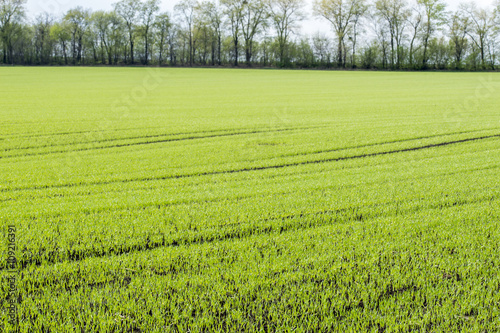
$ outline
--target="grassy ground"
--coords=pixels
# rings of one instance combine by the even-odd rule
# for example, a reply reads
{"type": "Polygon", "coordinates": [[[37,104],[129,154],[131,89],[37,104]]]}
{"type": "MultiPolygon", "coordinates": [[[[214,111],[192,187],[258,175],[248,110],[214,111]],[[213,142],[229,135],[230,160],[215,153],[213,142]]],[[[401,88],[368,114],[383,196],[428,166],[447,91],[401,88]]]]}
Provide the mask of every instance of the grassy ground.
{"type": "Polygon", "coordinates": [[[16,300],[18,324],[21,332],[93,332],[280,331],[405,332],[500,331],[500,183],[500,76],[496,74],[278,71],[242,70],[111,68],[0,68],[0,224],[2,231],[0,267],[2,310],[0,314],[1,331],[11,330],[8,302],[16,300]],[[8,248],[16,244],[17,271],[10,271],[8,248]]]}

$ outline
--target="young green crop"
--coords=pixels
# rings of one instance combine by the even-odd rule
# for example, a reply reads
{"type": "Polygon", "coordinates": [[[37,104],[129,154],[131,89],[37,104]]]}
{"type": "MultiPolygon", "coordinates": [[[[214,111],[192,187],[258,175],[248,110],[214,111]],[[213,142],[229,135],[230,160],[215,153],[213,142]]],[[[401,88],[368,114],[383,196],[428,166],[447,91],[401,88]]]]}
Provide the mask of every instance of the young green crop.
{"type": "Polygon", "coordinates": [[[494,331],[500,327],[500,281],[498,277],[500,229],[500,118],[497,108],[500,102],[500,78],[497,74],[339,72],[120,68],[0,68],[0,220],[3,236],[0,248],[1,331],[13,330],[6,305],[12,298],[8,278],[16,276],[18,323],[21,332],[134,332],[235,331],[323,332],[494,331]],[[16,225],[17,273],[8,271],[8,225],[16,225]],[[158,84],[144,85],[152,76],[158,84]]]}

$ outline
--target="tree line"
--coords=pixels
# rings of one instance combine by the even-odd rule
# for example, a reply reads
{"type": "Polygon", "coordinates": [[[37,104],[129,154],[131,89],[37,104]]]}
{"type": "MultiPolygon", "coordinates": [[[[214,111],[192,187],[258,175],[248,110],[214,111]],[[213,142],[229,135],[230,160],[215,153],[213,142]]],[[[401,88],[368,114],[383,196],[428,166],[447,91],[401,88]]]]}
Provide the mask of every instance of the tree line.
{"type": "Polygon", "coordinates": [[[0,63],[23,65],[136,65],[185,66],[266,66],[297,68],[348,68],[418,70],[432,69],[479,70],[498,69],[500,30],[500,0],[496,0],[493,7],[481,8],[473,2],[463,3],[455,10],[449,10],[443,0],[314,0],[312,13],[306,13],[304,0],[179,0],[172,13],[160,11],[160,0],[121,0],[115,3],[111,11],[94,11],[80,7],[70,9],[59,18],[44,12],[31,20],[26,19],[26,0],[0,0],[0,63]],[[320,32],[310,35],[301,35],[298,30],[308,15],[324,20],[331,26],[331,32],[320,32]]]}

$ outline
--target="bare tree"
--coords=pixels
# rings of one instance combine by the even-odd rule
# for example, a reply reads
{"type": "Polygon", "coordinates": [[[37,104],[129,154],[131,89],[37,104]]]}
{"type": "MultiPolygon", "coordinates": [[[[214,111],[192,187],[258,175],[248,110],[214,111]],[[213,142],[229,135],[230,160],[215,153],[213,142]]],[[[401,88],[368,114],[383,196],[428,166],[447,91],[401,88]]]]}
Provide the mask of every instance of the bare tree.
{"type": "Polygon", "coordinates": [[[243,6],[243,10],[241,18],[242,21],[241,28],[244,40],[244,44],[246,61],[247,65],[250,66],[253,53],[253,45],[255,37],[264,30],[267,26],[268,13],[266,3],[262,0],[246,0],[246,4],[243,6]]]}
{"type": "Polygon", "coordinates": [[[460,70],[462,60],[464,56],[468,44],[468,40],[467,38],[470,21],[469,17],[464,15],[460,10],[452,15],[451,19],[449,23],[449,30],[450,36],[454,51],[455,68],[460,70]]]}
{"type": "Polygon", "coordinates": [[[127,29],[130,48],[130,63],[133,64],[134,62],[134,43],[136,30],[136,26],[139,14],[142,6],[139,0],[121,0],[113,5],[115,10],[123,19],[125,23],[127,29]]]}
{"type": "Polygon", "coordinates": [[[479,50],[480,54],[482,68],[485,69],[486,67],[486,53],[489,40],[491,34],[494,27],[494,14],[489,12],[485,9],[476,7],[476,4],[471,2],[471,3],[462,5],[461,10],[469,17],[470,21],[470,26],[467,32],[473,43],[479,50]]]}
{"type": "Polygon", "coordinates": [[[314,13],[317,16],[323,17],[332,24],[337,38],[337,63],[339,67],[345,67],[345,51],[347,53],[345,41],[347,34],[352,27],[356,17],[361,10],[362,7],[365,6],[365,0],[315,0],[313,7],[314,13]]]}
{"type": "Polygon", "coordinates": [[[177,58],[178,50],[177,46],[178,42],[178,31],[179,29],[177,24],[173,23],[169,30],[168,35],[168,42],[169,56],[169,60],[171,65],[176,65],[177,63],[177,58]]]}
{"type": "Polygon", "coordinates": [[[111,55],[110,44],[111,44],[109,40],[110,36],[111,19],[113,12],[97,11],[92,14],[91,19],[93,25],[99,38],[98,38],[101,45],[101,59],[102,63],[105,63],[105,59],[108,58],[108,64],[112,64],[111,55]]]}
{"type": "Polygon", "coordinates": [[[445,14],[446,4],[441,0],[417,0],[418,3],[423,7],[425,15],[424,19],[423,32],[423,45],[424,49],[423,56],[423,66],[424,70],[427,66],[428,58],[428,51],[429,41],[433,35],[446,20],[446,12],[445,14]]]}
{"type": "Polygon", "coordinates": [[[188,50],[189,54],[188,59],[190,67],[193,65],[194,55],[194,51],[193,34],[195,14],[195,9],[197,5],[195,0],[183,0],[174,7],[174,8],[178,15],[183,18],[186,25],[186,31],[188,35],[188,50]]]}
{"type": "Polygon", "coordinates": [[[127,36],[123,33],[125,29],[126,24],[122,17],[113,11],[109,17],[110,21],[110,38],[109,40],[112,45],[110,49],[112,53],[112,60],[114,64],[118,64],[119,59],[120,50],[126,43],[127,36]]]}
{"type": "Polygon", "coordinates": [[[40,14],[36,17],[34,26],[35,38],[35,53],[38,59],[39,63],[43,64],[48,63],[48,60],[52,42],[51,40],[50,31],[54,21],[54,18],[47,12],[40,14]]]}
{"type": "Polygon", "coordinates": [[[320,65],[323,66],[328,66],[330,62],[330,39],[326,36],[324,34],[316,33],[312,38],[313,51],[315,55],[319,60],[320,65]]]}
{"type": "Polygon", "coordinates": [[[198,50],[199,60],[201,64],[206,65],[210,54],[212,58],[212,63],[215,56],[215,43],[214,32],[211,25],[209,20],[206,16],[204,12],[200,7],[200,4],[195,9],[196,14],[195,15],[194,25],[195,29],[194,31],[195,39],[197,43],[199,48],[198,50]]]}
{"type": "Polygon", "coordinates": [[[371,12],[370,15],[370,21],[372,26],[372,30],[376,37],[376,45],[380,50],[381,64],[383,69],[387,68],[389,61],[389,57],[390,35],[389,28],[388,24],[386,20],[375,13],[371,12]]]}
{"type": "MultiPolygon", "coordinates": [[[[351,61],[351,65],[354,69],[356,66],[356,49],[358,36],[359,32],[358,28],[360,23],[361,18],[366,14],[368,10],[368,6],[364,3],[357,7],[359,8],[355,11],[355,12],[353,17],[351,31],[349,39],[351,41],[352,47],[351,61]]],[[[345,60],[344,58],[344,62],[345,64],[345,60]]]]}
{"type": "Polygon", "coordinates": [[[224,8],[224,13],[227,19],[231,33],[233,45],[234,66],[238,66],[239,52],[239,39],[241,31],[242,18],[243,14],[243,10],[247,0],[221,0],[221,4],[224,8]]]}
{"type": "Polygon", "coordinates": [[[172,27],[172,23],[169,14],[166,12],[161,14],[157,15],[155,20],[154,25],[156,31],[156,35],[158,40],[158,63],[160,66],[163,62],[163,57],[165,52],[165,48],[167,45],[170,36],[169,32],[172,27]]]}
{"type": "Polygon", "coordinates": [[[144,42],[145,47],[144,54],[144,58],[143,60],[145,65],[147,65],[149,60],[149,48],[151,37],[151,29],[155,21],[155,17],[159,10],[159,6],[160,0],[147,0],[141,7],[140,16],[142,23],[144,42]]]}
{"type": "Polygon", "coordinates": [[[394,68],[396,59],[396,67],[401,68],[401,47],[408,18],[411,15],[406,0],[378,0],[375,2],[377,14],[386,21],[389,29],[391,49],[391,67],[394,68]]]}
{"type": "Polygon", "coordinates": [[[77,8],[69,10],[66,14],[63,19],[71,29],[71,34],[72,38],[71,45],[73,64],[80,63],[82,59],[83,43],[83,39],[88,27],[90,23],[90,10],[77,7],[77,8]]]}
{"type": "Polygon", "coordinates": [[[205,2],[200,3],[198,7],[200,14],[206,22],[210,25],[215,37],[213,41],[212,50],[212,65],[218,64],[220,67],[221,63],[222,41],[223,15],[222,10],[217,2],[203,1],[205,2]]]}
{"type": "Polygon", "coordinates": [[[409,65],[413,68],[414,63],[415,43],[419,36],[422,29],[423,19],[424,21],[424,15],[421,9],[421,7],[417,2],[417,5],[411,9],[411,13],[407,19],[411,29],[410,47],[409,52],[409,65]]]}
{"type": "Polygon", "coordinates": [[[304,0],[269,0],[269,8],[271,15],[271,21],[277,34],[277,39],[279,50],[280,63],[284,64],[286,56],[286,51],[290,35],[298,28],[298,23],[304,19],[305,19],[305,15],[303,11],[305,4],[304,0]]]}

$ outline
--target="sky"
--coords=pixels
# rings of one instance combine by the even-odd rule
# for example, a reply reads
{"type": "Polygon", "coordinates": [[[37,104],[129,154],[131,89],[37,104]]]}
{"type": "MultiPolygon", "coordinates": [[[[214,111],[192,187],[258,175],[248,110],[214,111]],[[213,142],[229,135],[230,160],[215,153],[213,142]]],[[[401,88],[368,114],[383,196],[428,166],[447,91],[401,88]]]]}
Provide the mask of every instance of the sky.
{"type": "MultiPolygon", "coordinates": [[[[69,9],[80,6],[94,10],[108,10],[112,9],[112,4],[118,0],[27,0],[28,17],[34,18],[38,13],[47,12],[55,15],[56,16],[60,16],[69,9]]],[[[311,17],[312,9],[312,0],[306,0],[307,4],[306,10],[309,16],[307,20],[302,23],[302,33],[312,34],[318,31],[322,32],[329,31],[330,27],[324,20],[311,17]]],[[[161,0],[161,10],[172,12],[177,0],[161,0]]],[[[474,0],[480,7],[486,7],[492,4],[494,0],[474,0]]],[[[450,8],[454,8],[463,1],[451,0],[444,0],[449,4],[450,8]]]]}

